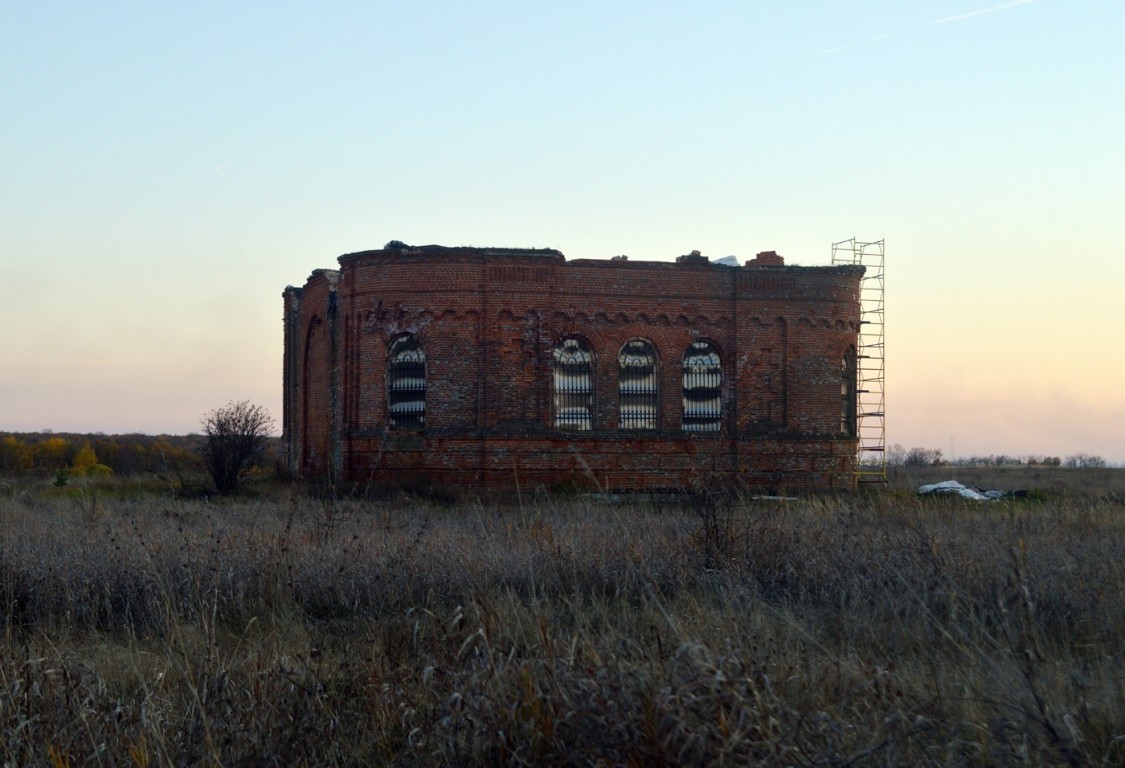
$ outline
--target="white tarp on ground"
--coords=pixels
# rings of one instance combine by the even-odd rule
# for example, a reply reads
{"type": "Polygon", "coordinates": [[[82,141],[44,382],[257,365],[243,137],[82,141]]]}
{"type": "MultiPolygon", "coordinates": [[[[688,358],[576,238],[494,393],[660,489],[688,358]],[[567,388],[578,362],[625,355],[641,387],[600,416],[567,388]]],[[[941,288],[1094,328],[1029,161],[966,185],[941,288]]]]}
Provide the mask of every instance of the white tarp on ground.
{"type": "Polygon", "coordinates": [[[947,495],[958,495],[964,498],[982,501],[996,500],[1005,496],[1004,492],[996,490],[981,490],[968,487],[954,480],[950,480],[918,487],[918,495],[938,494],[947,495]]]}

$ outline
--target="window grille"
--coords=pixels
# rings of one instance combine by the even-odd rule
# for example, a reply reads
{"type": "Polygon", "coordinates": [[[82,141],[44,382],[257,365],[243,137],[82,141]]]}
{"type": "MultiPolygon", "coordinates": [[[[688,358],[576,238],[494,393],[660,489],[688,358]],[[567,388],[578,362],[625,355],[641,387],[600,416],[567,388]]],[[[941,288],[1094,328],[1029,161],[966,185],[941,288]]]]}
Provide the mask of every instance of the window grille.
{"type": "Polygon", "coordinates": [[[425,426],[426,363],[424,350],[413,335],[405,335],[393,340],[388,351],[388,370],[387,379],[389,422],[391,429],[418,430],[425,426]]]}
{"type": "Polygon", "coordinates": [[[720,356],[714,345],[706,341],[695,341],[686,350],[683,360],[683,408],[682,427],[684,431],[720,431],[722,413],[721,392],[722,376],[720,356]]]}
{"type": "Polygon", "coordinates": [[[848,437],[857,437],[857,364],[856,351],[854,347],[849,347],[841,361],[841,420],[840,429],[841,433],[848,437]]]}
{"type": "Polygon", "coordinates": [[[593,357],[589,345],[581,339],[567,338],[559,342],[553,350],[554,422],[556,429],[587,431],[592,429],[593,395],[592,367],[593,357]]]}
{"type": "Polygon", "coordinates": [[[658,398],[658,390],[655,351],[652,344],[645,340],[633,340],[626,343],[622,348],[619,355],[619,424],[621,430],[652,430],[657,428],[658,398]]]}

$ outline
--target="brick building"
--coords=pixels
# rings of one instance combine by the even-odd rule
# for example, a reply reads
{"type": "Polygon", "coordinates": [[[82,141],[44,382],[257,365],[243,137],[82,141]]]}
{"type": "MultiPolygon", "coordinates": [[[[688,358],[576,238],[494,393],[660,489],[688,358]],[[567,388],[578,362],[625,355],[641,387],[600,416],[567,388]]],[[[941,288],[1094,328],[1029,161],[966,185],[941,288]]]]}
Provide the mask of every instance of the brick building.
{"type": "Polygon", "coordinates": [[[302,288],[285,289],[284,434],[289,467],[300,474],[373,485],[430,484],[486,489],[549,487],[570,484],[609,491],[679,488],[696,481],[730,478],[768,490],[853,488],[856,458],[856,351],[863,266],[787,267],[779,255],[766,251],[741,267],[716,264],[694,252],[673,262],[567,259],[556,250],[420,246],[391,242],[384,249],[341,255],[338,270],[315,270],[302,288]]]}

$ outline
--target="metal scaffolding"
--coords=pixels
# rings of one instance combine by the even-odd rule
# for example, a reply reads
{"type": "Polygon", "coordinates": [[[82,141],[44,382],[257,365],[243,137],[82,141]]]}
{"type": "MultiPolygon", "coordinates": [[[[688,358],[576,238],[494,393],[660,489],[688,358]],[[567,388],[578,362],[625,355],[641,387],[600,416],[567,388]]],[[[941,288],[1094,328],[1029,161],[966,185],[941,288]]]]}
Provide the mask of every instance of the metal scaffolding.
{"type": "Polygon", "coordinates": [[[886,483],[885,375],[884,336],[884,241],[858,242],[853,238],[832,244],[832,264],[851,264],[864,266],[866,271],[861,283],[861,318],[857,354],[857,483],[886,483]]]}

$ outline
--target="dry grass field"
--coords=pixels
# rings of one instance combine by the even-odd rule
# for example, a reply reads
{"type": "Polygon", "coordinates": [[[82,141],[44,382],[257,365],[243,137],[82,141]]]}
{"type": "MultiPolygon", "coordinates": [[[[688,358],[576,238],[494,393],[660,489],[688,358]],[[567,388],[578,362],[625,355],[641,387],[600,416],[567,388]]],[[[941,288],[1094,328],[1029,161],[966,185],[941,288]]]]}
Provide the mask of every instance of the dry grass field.
{"type": "Polygon", "coordinates": [[[418,499],[330,500],[293,488],[259,489],[257,497],[191,501],[126,485],[0,485],[0,763],[13,766],[148,765],[1125,765],[1125,470],[1024,469],[1016,476],[971,478],[964,467],[894,475],[891,488],[875,493],[775,501],[715,493],[669,503],[614,504],[581,498],[442,504],[418,499]],[[1039,489],[1031,499],[987,503],[915,497],[916,484],[955,477],[970,484],[1039,489]]]}

